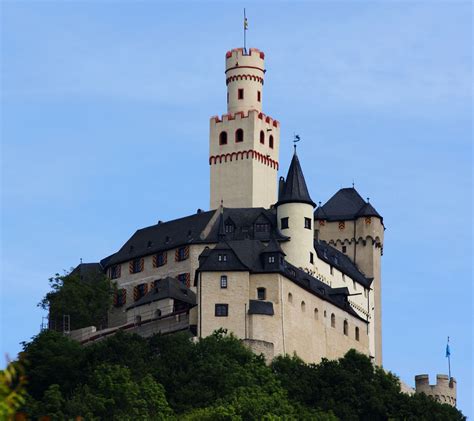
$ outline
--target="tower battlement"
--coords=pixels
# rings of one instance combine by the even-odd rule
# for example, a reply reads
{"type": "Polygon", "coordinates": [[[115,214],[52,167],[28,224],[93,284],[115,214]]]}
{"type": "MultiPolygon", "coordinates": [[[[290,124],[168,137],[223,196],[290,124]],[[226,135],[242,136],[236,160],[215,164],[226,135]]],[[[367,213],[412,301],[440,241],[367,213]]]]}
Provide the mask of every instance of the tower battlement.
{"type": "Polygon", "coordinates": [[[241,111],[233,113],[229,113],[218,116],[212,116],[210,120],[211,120],[211,124],[216,124],[224,122],[238,119],[242,119],[252,117],[257,118],[275,127],[279,127],[280,124],[279,121],[272,118],[257,110],[248,110],[247,112],[241,111]]]}
{"type": "Polygon", "coordinates": [[[417,393],[424,393],[429,396],[431,396],[440,403],[445,403],[456,407],[457,389],[457,383],[455,378],[449,378],[448,375],[441,374],[437,374],[436,379],[436,384],[430,385],[428,374],[423,374],[415,376],[415,389],[417,393]]]}

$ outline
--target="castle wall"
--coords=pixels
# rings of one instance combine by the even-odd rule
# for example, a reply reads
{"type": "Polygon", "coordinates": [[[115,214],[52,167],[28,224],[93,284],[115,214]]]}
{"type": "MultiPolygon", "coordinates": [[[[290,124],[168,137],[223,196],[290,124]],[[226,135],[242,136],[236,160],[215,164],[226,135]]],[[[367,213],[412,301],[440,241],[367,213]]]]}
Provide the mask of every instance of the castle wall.
{"type": "Polygon", "coordinates": [[[376,217],[362,217],[352,221],[337,221],[333,222],[323,221],[315,221],[316,236],[321,240],[326,242],[345,254],[356,264],[359,269],[366,277],[374,279],[371,286],[372,291],[369,297],[370,301],[369,308],[371,312],[371,325],[375,360],[378,365],[382,365],[382,330],[381,285],[381,258],[383,250],[384,227],[380,219],[376,217]],[[345,252],[342,250],[345,246],[345,252]]]}
{"type": "Polygon", "coordinates": [[[369,343],[366,323],[330,303],[315,296],[279,274],[249,274],[245,272],[222,273],[228,275],[228,289],[220,289],[220,272],[212,273],[203,273],[201,281],[202,297],[197,300],[202,303],[200,320],[202,328],[197,330],[201,336],[207,336],[217,329],[226,328],[240,338],[260,341],[273,344],[274,355],[295,353],[307,362],[320,362],[323,357],[332,359],[341,357],[352,348],[369,355],[369,343]],[[266,288],[266,300],[273,303],[274,315],[251,314],[247,315],[249,299],[257,299],[257,288],[266,288]],[[229,305],[229,317],[215,317],[214,312],[215,303],[225,303],[229,305]],[[335,326],[331,326],[331,315],[335,316],[335,326]],[[344,332],[344,321],[347,321],[347,336],[344,332]],[[359,340],[356,339],[356,327],[359,331],[359,340]]]}

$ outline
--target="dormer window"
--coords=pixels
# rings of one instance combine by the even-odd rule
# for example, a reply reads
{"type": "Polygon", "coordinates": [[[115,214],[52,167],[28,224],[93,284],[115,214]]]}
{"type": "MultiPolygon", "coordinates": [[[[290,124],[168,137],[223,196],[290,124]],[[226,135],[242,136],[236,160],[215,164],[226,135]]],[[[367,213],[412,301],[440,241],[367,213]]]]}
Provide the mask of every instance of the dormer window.
{"type": "Polygon", "coordinates": [[[255,226],[256,232],[269,232],[270,230],[270,224],[268,223],[256,223],[255,226]]]}
{"type": "Polygon", "coordinates": [[[226,262],[227,260],[227,254],[225,254],[221,253],[223,254],[218,254],[218,261],[221,262],[226,262]]]}
{"type": "Polygon", "coordinates": [[[225,233],[233,233],[234,231],[234,225],[232,224],[226,224],[225,227],[225,233]]]}
{"type": "Polygon", "coordinates": [[[275,263],[275,256],[269,256],[268,259],[268,263],[275,263]]]}

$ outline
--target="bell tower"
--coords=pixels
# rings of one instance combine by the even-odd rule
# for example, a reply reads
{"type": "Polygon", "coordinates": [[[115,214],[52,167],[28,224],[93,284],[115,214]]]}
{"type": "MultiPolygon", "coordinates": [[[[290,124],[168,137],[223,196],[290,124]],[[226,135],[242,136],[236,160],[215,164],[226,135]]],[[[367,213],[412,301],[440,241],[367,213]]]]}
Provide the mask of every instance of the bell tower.
{"type": "Polygon", "coordinates": [[[241,208],[246,207],[261,207],[268,208],[277,201],[277,173],[278,169],[280,126],[279,122],[262,113],[263,88],[265,72],[264,63],[264,53],[252,47],[249,51],[239,48],[226,52],[227,113],[220,117],[212,117],[210,121],[210,145],[209,149],[210,179],[210,209],[217,209],[223,200],[225,207],[241,208]]]}

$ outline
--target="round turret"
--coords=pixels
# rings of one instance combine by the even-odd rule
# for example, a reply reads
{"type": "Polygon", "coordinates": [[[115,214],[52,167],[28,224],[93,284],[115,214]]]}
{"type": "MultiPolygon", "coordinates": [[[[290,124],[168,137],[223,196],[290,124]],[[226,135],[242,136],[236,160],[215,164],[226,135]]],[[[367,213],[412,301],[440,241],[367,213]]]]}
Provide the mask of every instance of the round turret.
{"type": "Polygon", "coordinates": [[[428,396],[432,397],[439,402],[451,405],[452,406],[456,406],[457,393],[456,386],[457,386],[455,378],[449,378],[448,375],[440,374],[436,375],[436,385],[429,385],[429,376],[426,374],[423,374],[415,376],[415,387],[416,393],[424,393],[428,396]]]}
{"type": "Polygon", "coordinates": [[[250,110],[256,110],[261,111],[262,107],[262,100],[264,76],[264,53],[257,49],[252,48],[246,53],[243,48],[239,48],[226,52],[226,72],[227,95],[228,113],[233,114],[237,112],[242,112],[250,110]]]}

